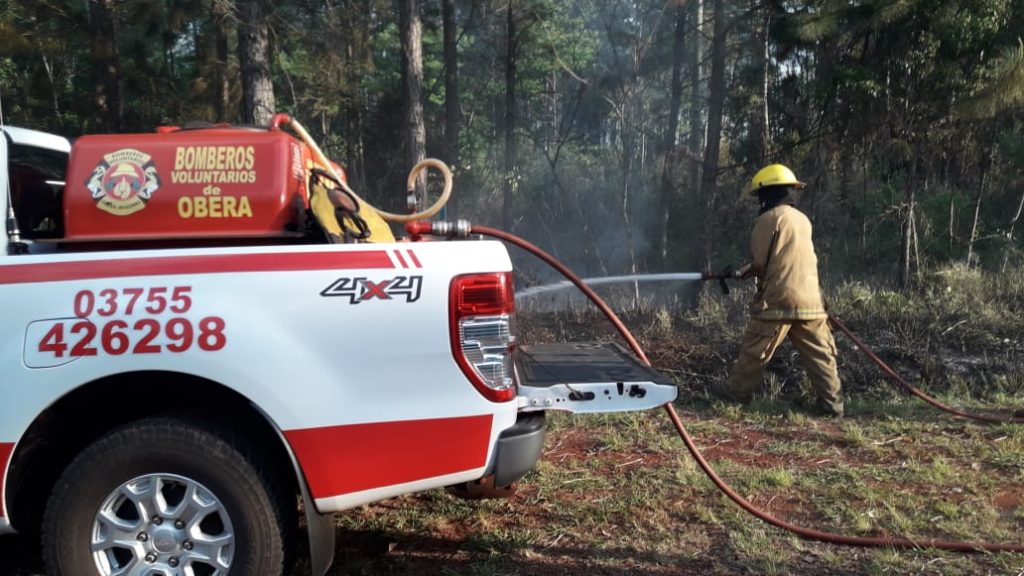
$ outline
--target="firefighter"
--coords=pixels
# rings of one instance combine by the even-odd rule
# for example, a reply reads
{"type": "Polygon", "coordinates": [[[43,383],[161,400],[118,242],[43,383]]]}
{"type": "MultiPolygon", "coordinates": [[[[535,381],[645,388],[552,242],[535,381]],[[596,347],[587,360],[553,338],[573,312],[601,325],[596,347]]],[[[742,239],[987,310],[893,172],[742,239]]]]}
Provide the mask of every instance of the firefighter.
{"type": "Polygon", "coordinates": [[[820,290],[810,220],[795,207],[794,191],[805,187],[788,167],[774,164],[757,171],[745,193],[760,200],[760,214],[754,225],[751,240],[752,260],[736,273],[743,278],[755,277],[757,288],[750,308],[751,318],[744,334],[738,359],[725,386],[717,385],[711,389],[715,395],[744,403],[749,402],[760,382],[764,369],[783,340],[788,336],[800,354],[803,366],[818,396],[818,406],[824,414],[841,417],[844,410],[840,380],[837,373],[836,350],[820,290]]]}

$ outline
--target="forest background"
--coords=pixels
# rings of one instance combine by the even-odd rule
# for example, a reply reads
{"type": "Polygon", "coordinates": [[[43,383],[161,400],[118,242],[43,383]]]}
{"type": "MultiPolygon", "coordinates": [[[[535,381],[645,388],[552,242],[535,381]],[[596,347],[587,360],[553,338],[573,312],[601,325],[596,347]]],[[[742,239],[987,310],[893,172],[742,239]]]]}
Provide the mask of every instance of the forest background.
{"type": "Polygon", "coordinates": [[[808,184],[800,205],[812,218],[825,281],[858,278],[890,286],[911,283],[921,272],[954,263],[997,272],[1020,266],[1024,245],[1017,230],[1024,199],[1024,0],[986,0],[285,0],[4,0],[0,2],[0,87],[4,122],[73,136],[97,132],[151,131],[157,125],[207,121],[265,125],[273,111],[287,112],[307,125],[333,158],[345,165],[357,190],[385,209],[402,210],[406,172],[423,155],[442,158],[455,168],[457,197],[446,214],[514,231],[550,250],[585,275],[712,269],[743,261],[756,206],[740,194],[754,171],[769,162],[785,162],[808,184]]]}
{"type": "MultiPolygon", "coordinates": [[[[456,195],[446,214],[516,232],[555,254],[584,276],[723,268],[744,261],[756,205],[741,193],[755,170],[772,161],[788,164],[808,185],[799,205],[812,218],[821,271],[830,303],[897,370],[956,406],[1024,410],[1024,244],[1019,229],[1024,196],[1024,0],[0,0],[0,96],[4,123],[75,136],[95,132],[140,132],[198,121],[265,125],[275,111],[291,113],[347,170],[355,190],[388,211],[404,210],[406,173],[418,158],[438,156],[456,169],[456,195]]],[[[725,505],[658,419],[641,413],[581,419],[552,415],[546,453],[515,499],[478,504],[456,501],[439,490],[373,504],[340,516],[336,574],[892,574],[1023,574],[1019,554],[955,556],[925,549],[868,551],[797,541],[725,505]]],[[[1018,542],[1024,526],[1024,427],[961,425],[897,394],[845,339],[838,339],[848,418],[840,422],[810,418],[797,406],[814,397],[794,354],[780,350],[756,404],[744,409],[707,401],[706,386],[725,379],[743,329],[745,287],[727,298],[709,294],[695,310],[637,309],[627,316],[657,367],[680,383],[680,410],[714,466],[755,503],[787,519],[840,533],[1018,542]]],[[[605,324],[571,310],[566,315],[520,315],[524,341],[614,339],[605,324]]],[[[35,540],[0,539],[1,574],[38,575],[35,540]]],[[[515,268],[528,283],[550,280],[524,259],[515,268]]]]}

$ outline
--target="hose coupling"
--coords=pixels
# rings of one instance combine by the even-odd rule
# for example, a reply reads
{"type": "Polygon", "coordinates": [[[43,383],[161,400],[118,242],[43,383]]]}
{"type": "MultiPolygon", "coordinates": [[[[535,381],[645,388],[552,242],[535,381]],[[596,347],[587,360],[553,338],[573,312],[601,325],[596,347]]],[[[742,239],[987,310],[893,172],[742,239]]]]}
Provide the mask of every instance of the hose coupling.
{"type": "Polygon", "coordinates": [[[427,235],[442,236],[450,238],[464,238],[468,237],[472,230],[472,225],[468,220],[460,219],[454,222],[446,221],[438,221],[434,222],[426,221],[417,221],[406,223],[406,231],[413,236],[427,235]]]}

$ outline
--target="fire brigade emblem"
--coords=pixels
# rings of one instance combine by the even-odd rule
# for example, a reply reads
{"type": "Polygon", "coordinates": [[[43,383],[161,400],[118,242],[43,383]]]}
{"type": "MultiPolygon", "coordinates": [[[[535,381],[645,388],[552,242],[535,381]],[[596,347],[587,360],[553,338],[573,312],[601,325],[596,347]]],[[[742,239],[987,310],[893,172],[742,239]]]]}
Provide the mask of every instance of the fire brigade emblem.
{"type": "Polygon", "coordinates": [[[135,149],[126,148],[105,155],[93,171],[86,185],[99,209],[118,216],[126,216],[144,209],[154,192],[159,188],[161,183],[151,156],[135,149]]]}

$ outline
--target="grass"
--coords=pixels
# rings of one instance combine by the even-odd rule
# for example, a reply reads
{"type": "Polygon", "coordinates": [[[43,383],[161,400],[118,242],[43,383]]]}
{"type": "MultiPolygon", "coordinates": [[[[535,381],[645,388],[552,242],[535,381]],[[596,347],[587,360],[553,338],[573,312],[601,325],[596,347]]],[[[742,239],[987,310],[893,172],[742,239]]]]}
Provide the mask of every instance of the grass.
{"type": "MultiPolygon", "coordinates": [[[[383,501],[338,516],[339,554],[330,575],[420,575],[691,574],[1019,574],[1024,568],[1024,555],[1000,554],[959,555],[931,550],[858,549],[803,541],[745,514],[719,494],[683,450],[659,411],[588,417],[553,414],[544,457],[511,500],[461,501],[440,490],[383,501]]],[[[1021,494],[1024,466],[1024,425],[989,427],[955,420],[911,405],[884,410],[885,402],[877,398],[852,398],[850,419],[791,418],[798,411],[783,400],[763,400],[755,410],[737,410],[686,395],[678,403],[685,422],[722,475],[751,501],[786,519],[814,528],[859,535],[901,534],[913,537],[1019,542],[1024,531],[1024,509],[1019,501],[1011,507],[1005,497],[1021,494]]]]}
{"type": "MultiPolygon", "coordinates": [[[[343,516],[340,538],[360,537],[369,531],[398,544],[375,555],[365,548],[343,546],[338,566],[330,574],[414,574],[436,568],[447,574],[903,574],[1017,574],[1024,570],[1024,556],[1009,554],[960,555],[932,550],[861,549],[806,542],[746,515],[718,493],[680,447],[667,451],[661,413],[651,412],[588,418],[554,414],[545,458],[510,500],[462,503],[439,491],[360,508],[343,516]]],[[[815,528],[859,535],[903,534],[910,537],[1020,542],[1024,527],[1024,502],[1007,508],[1006,495],[1021,494],[1020,460],[1024,447],[1021,426],[986,427],[926,413],[924,418],[903,418],[877,410],[877,399],[850,402],[856,416],[842,421],[789,418],[782,402],[766,402],[759,411],[724,412],[720,404],[683,399],[678,403],[697,440],[721,474],[747,498],[786,519],[815,528]]]]}
{"type": "MultiPolygon", "coordinates": [[[[507,500],[461,501],[440,490],[386,500],[338,515],[338,556],[330,575],[513,575],[861,574],[1024,575],[1024,554],[957,554],[931,550],[863,549],[803,541],[747,515],[719,493],[691,459],[660,411],[628,414],[579,416],[551,414],[543,460],[520,484],[518,494],[507,500]]],[[[735,290],[728,299],[707,290],[697,311],[639,310],[625,315],[656,365],[677,379],[681,391],[677,406],[694,439],[726,480],[757,505],[800,525],[841,533],[1024,543],[1024,424],[990,426],[954,419],[896,391],[843,338],[837,338],[849,418],[821,419],[808,414],[809,394],[796,356],[784,346],[770,369],[763,394],[747,407],[710,400],[704,389],[727,374],[744,324],[744,290],[735,290]]],[[[912,292],[896,292],[848,282],[828,290],[834,309],[888,361],[945,402],[975,410],[1023,410],[1024,401],[1024,271],[993,279],[956,267],[924,280],[912,292]]],[[[565,315],[521,317],[526,340],[577,339],[613,340],[615,335],[590,312],[575,310],[565,315]]],[[[0,574],[33,574],[12,550],[34,545],[0,539],[0,574]]]]}
{"type": "MultiPolygon", "coordinates": [[[[768,372],[763,393],[748,407],[714,401],[704,392],[709,383],[726,377],[743,325],[743,289],[726,298],[706,291],[697,311],[636,310],[625,315],[655,364],[680,383],[679,409],[696,441],[723,476],[751,501],[786,519],[815,528],[850,534],[1024,542],[1024,425],[988,426],[954,419],[894,390],[856,350],[838,338],[849,419],[818,419],[807,412],[811,397],[796,355],[784,346],[768,372]]],[[[638,414],[578,417],[553,414],[544,461],[522,484],[516,498],[486,507],[487,522],[462,524],[470,533],[483,523],[510,536],[499,557],[478,555],[456,538],[450,541],[472,566],[479,560],[494,574],[1024,574],[1024,555],[1000,554],[962,555],[931,550],[860,549],[803,541],[748,516],[720,494],[686,454],[658,411],[638,414]]],[[[997,279],[954,267],[922,279],[912,291],[900,292],[847,283],[829,289],[833,308],[888,361],[942,401],[973,410],[1024,410],[1024,272],[997,279]]],[[[543,315],[525,318],[528,339],[616,339],[591,312],[575,310],[551,322],[543,315]]],[[[372,573],[413,574],[422,566],[401,553],[378,557],[372,573]]],[[[453,555],[434,549],[419,552],[445,563],[453,555]]],[[[336,574],[349,573],[349,557],[341,557],[336,574]]],[[[455,566],[451,574],[478,573],[455,566]]],[[[396,540],[410,535],[390,530],[396,540]]],[[[376,506],[353,512],[357,518],[376,506]]]]}

